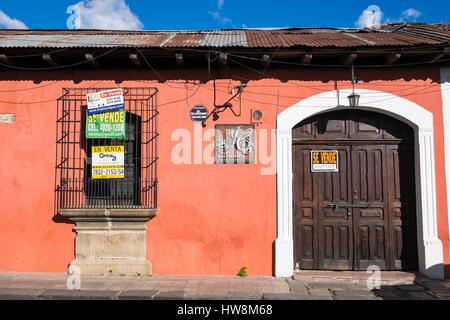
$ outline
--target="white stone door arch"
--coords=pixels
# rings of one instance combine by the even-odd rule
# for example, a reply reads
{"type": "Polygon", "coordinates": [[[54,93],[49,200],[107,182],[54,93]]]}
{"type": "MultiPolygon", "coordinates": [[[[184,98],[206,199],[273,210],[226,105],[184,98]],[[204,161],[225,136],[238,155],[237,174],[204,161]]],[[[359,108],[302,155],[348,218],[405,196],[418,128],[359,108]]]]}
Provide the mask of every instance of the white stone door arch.
{"type": "MultiPolygon", "coordinates": [[[[370,90],[356,90],[361,96],[359,109],[383,113],[408,124],[415,130],[415,154],[417,217],[419,271],[432,279],[444,279],[443,256],[442,244],[438,237],[437,220],[435,167],[433,114],[421,106],[401,97],[385,92],[370,90]]],[[[340,108],[349,108],[347,98],[351,90],[342,90],[338,92],[333,90],[316,95],[301,101],[280,113],[277,118],[277,238],[275,244],[275,276],[280,277],[292,276],[294,271],[293,246],[293,228],[292,161],[292,128],[302,121],[314,115],[340,108]],[[338,106],[338,94],[342,103],[338,106]]]]}

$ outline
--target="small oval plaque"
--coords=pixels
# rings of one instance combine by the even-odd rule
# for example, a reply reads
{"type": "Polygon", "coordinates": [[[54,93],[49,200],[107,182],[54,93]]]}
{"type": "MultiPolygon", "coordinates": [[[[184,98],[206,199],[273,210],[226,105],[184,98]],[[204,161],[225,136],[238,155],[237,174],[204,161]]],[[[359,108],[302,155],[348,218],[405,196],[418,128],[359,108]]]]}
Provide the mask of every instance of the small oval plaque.
{"type": "Polygon", "coordinates": [[[194,121],[198,122],[202,122],[206,120],[208,116],[208,110],[205,106],[201,105],[196,105],[195,107],[191,109],[190,114],[191,120],[194,121]]]}

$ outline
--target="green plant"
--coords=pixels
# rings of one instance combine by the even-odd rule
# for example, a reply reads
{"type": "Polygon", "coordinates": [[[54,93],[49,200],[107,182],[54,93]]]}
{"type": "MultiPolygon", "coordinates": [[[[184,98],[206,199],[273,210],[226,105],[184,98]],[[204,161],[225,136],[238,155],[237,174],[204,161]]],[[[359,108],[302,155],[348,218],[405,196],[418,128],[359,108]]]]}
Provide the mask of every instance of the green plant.
{"type": "Polygon", "coordinates": [[[244,267],[246,266],[242,267],[241,268],[237,274],[237,276],[242,277],[247,277],[248,275],[248,267],[244,267]]]}

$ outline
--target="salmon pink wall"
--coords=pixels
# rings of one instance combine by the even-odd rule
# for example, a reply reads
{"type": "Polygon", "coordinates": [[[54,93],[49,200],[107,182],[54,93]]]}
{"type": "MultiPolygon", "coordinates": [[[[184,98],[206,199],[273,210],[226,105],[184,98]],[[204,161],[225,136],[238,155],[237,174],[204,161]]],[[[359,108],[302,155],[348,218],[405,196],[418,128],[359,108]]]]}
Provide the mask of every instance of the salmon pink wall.
{"type": "MultiPolygon", "coordinates": [[[[187,142],[195,146],[194,135],[203,135],[216,124],[250,123],[251,108],[263,111],[263,121],[256,129],[274,130],[278,113],[301,100],[324,91],[349,88],[348,72],[324,70],[275,70],[273,79],[255,80],[255,75],[235,70],[217,80],[219,104],[229,98],[229,87],[240,83],[239,79],[248,79],[242,103],[242,115],[236,118],[230,111],[222,112],[218,121],[208,120],[206,128],[195,127],[189,116],[189,110],[196,104],[204,104],[212,111],[213,95],[213,81],[195,81],[207,76],[195,70],[174,70],[160,73],[170,82],[157,82],[147,71],[113,72],[104,71],[54,72],[45,74],[21,73],[3,73],[0,77],[0,113],[12,113],[16,115],[15,123],[0,123],[1,156],[0,161],[0,271],[32,271],[63,272],[74,255],[74,240],[73,225],[61,222],[54,215],[54,181],[56,125],[56,101],[64,87],[118,87],[151,86],[158,88],[159,123],[158,166],[158,199],[159,215],[148,223],[148,256],[155,274],[210,274],[235,275],[242,266],[247,266],[251,275],[273,275],[273,244],[276,238],[276,175],[261,175],[261,168],[269,169],[270,164],[238,165],[210,165],[193,151],[190,157],[192,164],[175,165],[172,160],[173,148],[180,143],[177,128],[191,134],[187,142]]],[[[428,68],[414,69],[368,70],[359,72],[359,88],[378,90],[405,97],[434,113],[435,126],[436,182],[439,235],[444,245],[444,263],[450,264],[444,157],[443,130],[439,81],[439,70],[428,68]]],[[[270,149],[273,162],[276,156],[274,143],[270,149]]],[[[204,138],[203,147],[210,146],[211,140],[204,138]]]]}

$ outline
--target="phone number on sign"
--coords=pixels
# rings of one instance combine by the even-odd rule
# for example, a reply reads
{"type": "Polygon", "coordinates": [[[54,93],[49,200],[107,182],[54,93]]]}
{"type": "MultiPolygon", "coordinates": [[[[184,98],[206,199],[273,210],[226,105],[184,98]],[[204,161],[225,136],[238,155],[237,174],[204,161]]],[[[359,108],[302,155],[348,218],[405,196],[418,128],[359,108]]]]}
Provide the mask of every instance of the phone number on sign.
{"type": "Polygon", "coordinates": [[[124,173],[124,169],[93,169],[92,172],[93,175],[99,175],[97,176],[104,175],[123,175],[124,173]]]}
{"type": "Polygon", "coordinates": [[[100,130],[103,131],[120,131],[124,129],[124,124],[100,124],[100,130]]]}

